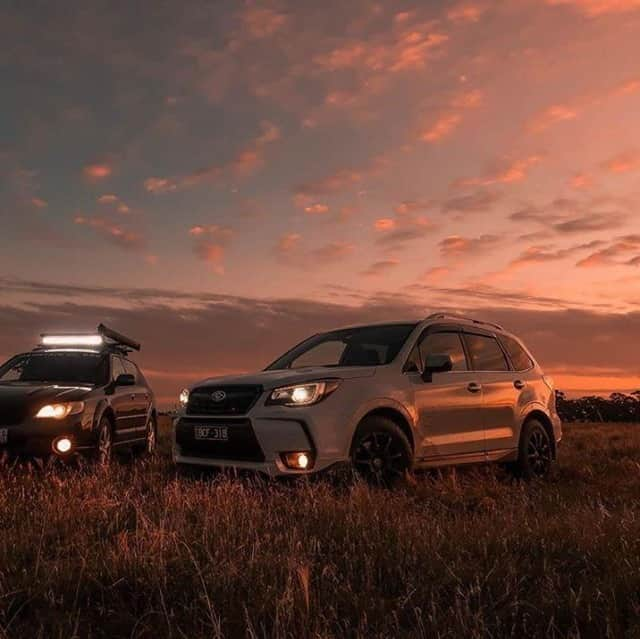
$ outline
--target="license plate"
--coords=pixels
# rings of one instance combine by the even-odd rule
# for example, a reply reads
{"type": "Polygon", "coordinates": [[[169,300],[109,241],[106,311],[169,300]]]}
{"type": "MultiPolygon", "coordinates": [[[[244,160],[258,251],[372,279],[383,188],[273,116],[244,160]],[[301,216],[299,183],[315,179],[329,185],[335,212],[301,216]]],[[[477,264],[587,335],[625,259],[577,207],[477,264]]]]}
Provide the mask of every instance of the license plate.
{"type": "Polygon", "coordinates": [[[226,442],[229,438],[227,426],[217,426],[201,427],[195,427],[195,439],[198,440],[219,441],[226,442]]]}
{"type": "Polygon", "coordinates": [[[7,428],[4,428],[0,429],[0,445],[9,443],[8,442],[8,430],[7,428]]]}

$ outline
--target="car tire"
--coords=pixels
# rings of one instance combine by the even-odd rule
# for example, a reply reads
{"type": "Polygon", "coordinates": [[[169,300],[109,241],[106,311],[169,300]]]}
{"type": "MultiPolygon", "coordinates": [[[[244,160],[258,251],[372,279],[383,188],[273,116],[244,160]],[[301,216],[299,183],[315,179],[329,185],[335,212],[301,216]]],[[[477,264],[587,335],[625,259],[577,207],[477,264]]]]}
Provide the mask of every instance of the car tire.
{"type": "Polygon", "coordinates": [[[148,421],[144,453],[147,456],[151,457],[156,453],[157,449],[157,421],[155,416],[151,415],[148,421]]]}
{"type": "Polygon", "coordinates": [[[113,427],[109,417],[103,416],[100,421],[98,429],[97,439],[95,451],[95,461],[100,466],[107,466],[111,463],[113,456],[113,427]]]}
{"type": "Polygon", "coordinates": [[[413,456],[411,445],[403,431],[390,419],[380,416],[372,416],[364,419],[359,426],[354,437],[350,453],[352,467],[356,474],[370,484],[382,486],[392,486],[405,478],[412,468],[413,456]]]}
{"type": "Polygon", "coordinates": [[[520,437],[518,459],[514,467],[516,476],[527,481],[547,478],[554,460],[553,443],[545,426],[538,419],[530,419],[523,425],[520,437]]]}
{"type": "Polygon", "coordinates": [[[157,452],[157,420],[152,414],[147,421],[145,439],[143,443],[137,444],[132,448],[132,452],[136,455],[139,455],[147,457],[151,457],[157,452]]]}

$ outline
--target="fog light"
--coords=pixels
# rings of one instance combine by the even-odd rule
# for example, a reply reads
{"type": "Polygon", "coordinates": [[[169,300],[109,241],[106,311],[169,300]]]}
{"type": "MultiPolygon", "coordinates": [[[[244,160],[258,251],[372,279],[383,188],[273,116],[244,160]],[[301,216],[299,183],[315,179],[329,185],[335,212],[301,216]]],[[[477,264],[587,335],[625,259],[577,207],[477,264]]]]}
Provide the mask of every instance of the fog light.
{"type": "Polygon", "coordinates": [[[70,452],[73,446],[72,442],[68,437],[64,437],[57,439],[54,443],[54,449],[57,453],[62,454],[66,454],[70,452]]]}
{"type": "Polygon", "coordinates": [[[300,452],[283,453],[282,456],[284,463],[287,468],[297,470],[306,470],[312,467],[313,460],[310,453],[303,451],[299,451],[300,452]]]}

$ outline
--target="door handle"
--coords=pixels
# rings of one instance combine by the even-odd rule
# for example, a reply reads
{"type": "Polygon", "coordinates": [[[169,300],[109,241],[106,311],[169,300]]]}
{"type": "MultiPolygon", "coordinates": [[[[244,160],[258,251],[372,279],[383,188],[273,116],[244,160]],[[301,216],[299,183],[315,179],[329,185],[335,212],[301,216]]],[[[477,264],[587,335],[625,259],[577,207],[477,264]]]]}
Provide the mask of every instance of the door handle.
{"type": "Polygon", "coordinates": [[[481,392],[482,388],[481,384],[474,382],[472,382],[468,384],[467,389],[469,392],[476,393],[481,392]]]}
{"type": "Polygon", "coordinates": [[[526,384],[521,380],[515,380],[514,383],[514,387],[519,390],[521,390],[525,388],[526,384]]]}

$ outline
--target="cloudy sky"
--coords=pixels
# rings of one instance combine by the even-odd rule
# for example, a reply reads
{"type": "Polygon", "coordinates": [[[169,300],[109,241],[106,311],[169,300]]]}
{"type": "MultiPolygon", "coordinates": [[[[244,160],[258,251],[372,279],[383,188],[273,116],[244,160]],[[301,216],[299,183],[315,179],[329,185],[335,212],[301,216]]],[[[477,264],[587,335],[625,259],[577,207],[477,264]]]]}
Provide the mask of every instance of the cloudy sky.
{"type": "Polygon", "coordinates": [[[421,316],[435,309],[457,310],[502,321],[525,338],[561,387],[575,394],[640,388],[640,126],[640,0],[378,1],[284,1],[39,2],[23,0],[0,7],[2,110],[0,121],[0,357],[30,347],[42,329],[89,328],[104,320],[144,341],[142,360],[164,402],[171,402],[181,386],[204,375],[249,370],[265,364],[293,342],[316,330],[356,322],[421,316]]]}

